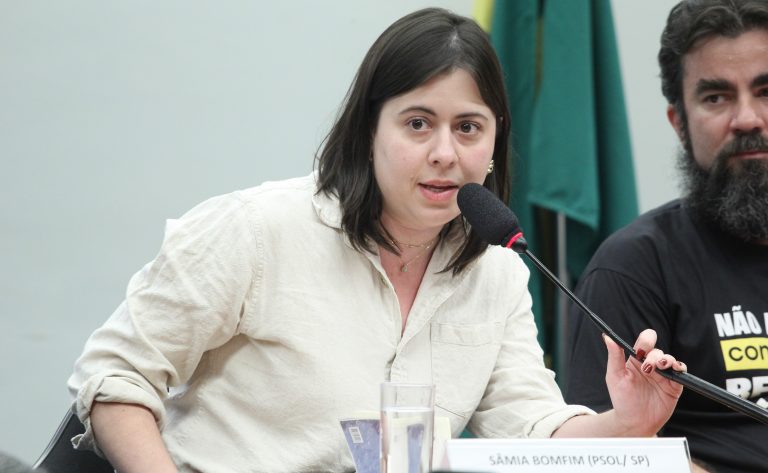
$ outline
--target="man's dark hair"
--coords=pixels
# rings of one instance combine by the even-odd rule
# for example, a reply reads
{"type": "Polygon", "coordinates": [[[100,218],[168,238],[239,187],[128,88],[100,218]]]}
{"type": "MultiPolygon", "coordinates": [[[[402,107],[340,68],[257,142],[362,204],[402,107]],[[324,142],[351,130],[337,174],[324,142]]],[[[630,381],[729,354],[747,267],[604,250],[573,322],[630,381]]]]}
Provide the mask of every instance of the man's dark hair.
{"type": "Polygon", "coordinates": [[[682,62],[685,55],[702,40],[716,36],[734,38],[745,32],[756,29],[768,29],[768,3],[764,0],[683,0],[671,10],[661,37],[661,45],[658,56],[661,73],[662,91],[669,104],[673,105],[681,116],[685,116],[682,93],[683,67],[682,62]]]}
{"type": "MultiPolygon", "coordinates": [[[[508,158],[510,120],[501,68],[485,32],[472,20],[439,8],[429,8],[414,12],[398,20],[385,30],[368,51],[347,94],[341,110],[316,159],[318,171],[318,191],[338,196],[342,211],[342,228],[356,249],[372,251],[370,240],[396,252],[379,220],[382,208],[382,196],[373,174],[373,164],[370,160],[374,135],[383,104],[388,100],[418,87],[431,79],[458,69],[466,70],[475,80],[483,100],[496,116],[496,132],[494,154],[495,170],[486,177],[484,185],[506,202],[509,194],[508,158]]],[[[452,270],[456,274],[484,252],[488,245],[470,228],[461,215],[444,229],[443,234],[457,224],[465,236],[463,243],[444,270],[452,270]]]]}

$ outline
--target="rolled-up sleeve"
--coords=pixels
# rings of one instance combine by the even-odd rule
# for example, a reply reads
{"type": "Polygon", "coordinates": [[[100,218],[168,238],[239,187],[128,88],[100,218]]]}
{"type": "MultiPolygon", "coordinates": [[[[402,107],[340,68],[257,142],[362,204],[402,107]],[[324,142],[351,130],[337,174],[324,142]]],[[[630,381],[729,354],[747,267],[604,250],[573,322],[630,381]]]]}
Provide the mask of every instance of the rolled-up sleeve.
{"type": "Polygon", "coordinates": [[[168,222],[162,247],[157,257],[131,278],[127,289],[126,298],[104,325],[90,336],[68,382],[77,414],[87,431],[73,442],[79,448],[95,448],[89,416],[93,402],[117,402],[143,405],[152,411],[161,430],[165,423],[164,401],[170,388],[188,383],[205,352],[224,344],[236,334],[246,311],[245,302],[259,276],[261,257],[255,212],[236,193],[207,200],[179,219],[168,222]]]}
{"type": "Polygon", "coordinates": [[[576,415],[595,414],[589,408],[577,405],[567,405],[555,381],[554,373],[544,366],[542,350],[537,342],[537,331],[531,310],[531,298],[527,290],[528,269],[518,259],[519,271],[515,271],[519,279],[509,286],[518,289],[518,294],[510,294],[510,299],[516,302],[508,317],[501,346],[494,369],[481,402],[469,422],[469,430],[480,437],[493,438],[547,438],[568,419],[576,415]]]}

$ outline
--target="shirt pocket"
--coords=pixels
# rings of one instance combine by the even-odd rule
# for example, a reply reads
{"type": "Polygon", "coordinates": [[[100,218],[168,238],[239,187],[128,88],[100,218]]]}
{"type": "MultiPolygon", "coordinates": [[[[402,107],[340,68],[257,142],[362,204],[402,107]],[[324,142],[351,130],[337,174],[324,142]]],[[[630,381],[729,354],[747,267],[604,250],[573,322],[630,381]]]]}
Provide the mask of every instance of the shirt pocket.
{"type": "Polygon", "coordinates": [[[479,403],[485,391],[499,352],[503,330],[503,324],[499,322],[492,322],[477,324],[436,323],[431,323],[431,351],[433,379],[436,387],[435,400],[436,405],[449,413],[468,419],[479,403]]]}

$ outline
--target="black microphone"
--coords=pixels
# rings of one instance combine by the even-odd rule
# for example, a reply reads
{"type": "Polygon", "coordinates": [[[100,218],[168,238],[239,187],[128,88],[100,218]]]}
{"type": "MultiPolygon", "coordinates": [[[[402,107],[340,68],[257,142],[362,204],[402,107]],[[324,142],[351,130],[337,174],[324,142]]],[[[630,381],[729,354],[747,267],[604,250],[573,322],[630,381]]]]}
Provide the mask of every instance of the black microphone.
{"type": "MultiPolygon", "coordinates": [[[[504,246],[527,256],[536,267],[574,302],[598,327],[601,331],[622,347],[633,357],[641,361],[633,347],[616,334],[602,319],[593,312],[579,299],[545,266],[529,251],[517,218],[513,212],[496,196],[491,191],[479,184],[469,183],[460,188],[457,197],[458,206],[462,214],[481,238],[490,244],[504,246]]],[[[659,374],[712,400],[751,417],[768,425],[768,411],[721,388],[689,373],[675,371],[670,368],[663,370],[655,368],[659,374]]]]}

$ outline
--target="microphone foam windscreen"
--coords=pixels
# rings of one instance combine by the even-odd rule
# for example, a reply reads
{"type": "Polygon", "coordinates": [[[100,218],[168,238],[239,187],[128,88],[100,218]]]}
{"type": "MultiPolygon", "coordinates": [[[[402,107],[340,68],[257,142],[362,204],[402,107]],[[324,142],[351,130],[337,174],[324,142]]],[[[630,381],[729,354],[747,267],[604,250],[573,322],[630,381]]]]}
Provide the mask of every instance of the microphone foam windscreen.
{"type": "Polygon", "coordinates": [[[509,208],[488,189],[477,183],[468,183],[461,187],[457,196],[457,201],[459,209],[475,231],[488,243],[496,245],[505,245],[510,237],[514,234],[520,232],[519,224],[516,216],[509,208]]]}

